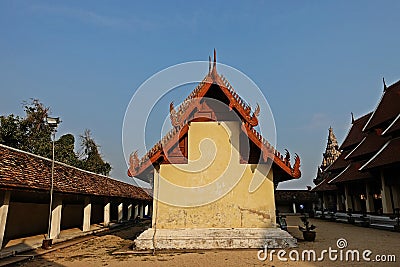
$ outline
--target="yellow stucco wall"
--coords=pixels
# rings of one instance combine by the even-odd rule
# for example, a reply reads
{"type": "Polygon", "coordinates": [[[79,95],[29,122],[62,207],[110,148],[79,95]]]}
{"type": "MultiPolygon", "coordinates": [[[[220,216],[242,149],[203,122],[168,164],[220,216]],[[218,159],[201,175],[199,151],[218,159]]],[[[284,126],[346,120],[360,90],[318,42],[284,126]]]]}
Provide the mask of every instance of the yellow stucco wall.
{"type": "Polygon", "coordinates": [[[174,229],[181,228],[263,228],[275,226],[275,211],[273,177],[272,168],[269,172],[267,165],[239,164],[239,142],[240,124],[236,122],[194,122],[189,125],[188,148],[188,164],[168,165],[162,165],[154,173],[153,227],[156,222],[158,228],[174,229]]]}

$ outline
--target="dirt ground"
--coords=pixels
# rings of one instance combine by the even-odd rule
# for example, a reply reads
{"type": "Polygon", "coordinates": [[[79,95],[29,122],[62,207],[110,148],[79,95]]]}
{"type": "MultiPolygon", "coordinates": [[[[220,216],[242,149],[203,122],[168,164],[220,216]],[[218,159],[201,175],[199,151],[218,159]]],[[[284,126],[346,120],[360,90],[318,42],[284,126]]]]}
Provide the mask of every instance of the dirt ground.
{"type": "MultiPolygon", "coordinates": [[[[360,227],[347,224],[331,222],[311,218],[311,223],[317,226],[317,237],[315,242],[303,242],[301,233],[296,226],[301,223],[299,217],[289,216],[287,220],[289,232],[298,239],[298,249],[286,249],[286,254],[280,258],[287,258],[287,261],[280,261],[277,256],[278,250],[274,253],[272,261],[268,257],[264,262],[257,258],[258,250],[202,251],[187,253],[162,253],[155,255],[112,255],[113,252],[130,245],[135,235],[135,229],[123,230],[119,232],[103,236],[59,250],[46,254],[39,258],[21,263],[17,266],[139,266],[258,266],[342,266],[400,266],[400,233],[360,227]],[[328,253],[324,253],[324,261],[307,261],[308,254],[305,254],[305,260],[300,259],[304,250],[315,250],[317,260],[320,256],[322,250],[331,248],[339,251],[333,252],[332,257],[337,254],[338,260],[330,260],[328,253]],[[345,261],[345,256],[348,250],[359,250],[360,261],[345,261]],[[378,262],[374,260],[376,255],[383,259],[389,255],[395,255],[397,262],[378,262]],[[366,255],[371,259],[370,263],[362,260],[362,254],[364,250],[371,250],[372,255],[366,255]],[[348,246],[338,250],[337,240],[344,237],[348,246]],[[297,250],[300,261],[289,260],[289,254],[295,259],[297,250]],[[340,262],[340,253],[342,253],[344,259],[340,262]]],[[[259,255],[264,257],[264,252],[259,255]]]]}

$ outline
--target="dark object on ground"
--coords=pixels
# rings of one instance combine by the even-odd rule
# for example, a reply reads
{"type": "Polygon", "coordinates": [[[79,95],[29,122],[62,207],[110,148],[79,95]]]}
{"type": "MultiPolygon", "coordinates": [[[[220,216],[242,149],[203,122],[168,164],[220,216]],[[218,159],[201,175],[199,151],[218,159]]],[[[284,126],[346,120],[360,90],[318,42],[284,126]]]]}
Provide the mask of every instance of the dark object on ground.
{"type": "Polygon", "coordinates": [[[307,241],[315,241],[316,236],[316,232],[314,231],[316,228],[317,227],[311,224],[311,226],[306,215],[305,215],[301,217],[300,218],[304,226],[299,226],[299,230],[302,231],[304,240],[307,241]]]}

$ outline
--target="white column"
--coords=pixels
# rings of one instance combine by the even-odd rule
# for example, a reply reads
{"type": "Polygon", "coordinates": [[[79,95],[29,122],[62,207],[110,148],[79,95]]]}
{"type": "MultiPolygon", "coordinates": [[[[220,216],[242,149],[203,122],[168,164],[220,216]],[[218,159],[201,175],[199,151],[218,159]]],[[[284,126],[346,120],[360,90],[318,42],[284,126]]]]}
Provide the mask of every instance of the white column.
{"type": "Polygon", "coordinates": [[[160,167],[154,169],[153,176],[153,191],[152,210],[152,215],[151,213],[152,219],[152,228],[157,228],[157,221],[158,211],[157,204],[158,206],[159,186],[159,181],[160,177],[159,175],[161,164],[160,167]]]}
{"type": "Polygon", "coordinates": [[[152,204],[149,204],[148,207],[148,215],[151,217],[153,217],[153,211],[152,204]]]}
{"type": "Polygon", "coordinates": [[[0,193],[0,250],[3,246],[3,240],[5,235],[5,231],[7,219],[8,212],[10,199],[10,191],[4,191],[0,193]]]}
{"type": "Polygon", "coordinates": [[[322,196],[318,198],[318,208],[322,210],[324,209],[323,200],[322,196]]]}
{"type": "Polygon", "coordinates": [[[353,198],[354,207],[354,211],[357,212],[361,211],[361,202],[360,195],[355,195],[353,198]]]}
{"type": "Polygon", "coordinates": [[[123,203],[120,203],[118,206],[118,222],[121,222],[123,218],[123,203]]]}
{"type": "Polygon", "coordinates": [[[383,213],[389,214],[387,213],[393,213],[392,205],[391,203],[390,190],[389,186],[386,185],[385,182],[383,170],[381,170],[381,181],[382,187],[381,191],[382,201],[383,213]]]}
{"type": "Polygon", "coordinates": [[[144,205],[142,202],[139,206],[139,215],[142,220],[144,216],[144,205]]]}
{"type": "Polygon", "coordinates": [[[324,192],[323,193],[323,207],[324,209],[328,209],[329,207],[329,200],[328,193],[324,192]]]}
{"type": "Polygon", "coordinates": [[[130,220],[132,217],[132,209],[133,205],[131,203],[130,205],[129,203],[128,208],[127,220],[130,220]]]}
{"type": "Polygon", "coordinates": [[[110,222],[110,209],[111,203],[107,200],[104,206],[104,226],[109,226],[110,222]]]}
{"type": "Polygon", "coordinates": [[[400,186],[398,185],[394,185],[393,187],[392,185],[392,190],[393,198],[394,208],[397,209],[395,208],[400,208],[400,186]]]}
{"type": "Polygon", "coordinates": [[[339,192],[337,192],[336,197],[336,210],[339,211],[341,210],[341,196],[339,192]]]}
{"type": "Polygon", "coordinates": [[[344,186],[345,192],[345,206],[346,212],[350,209],[352,209],[351,198],[350,194],[349,193],[348,185],[346,185],[344,186]]]}
{"type": "Polygon", "coordinates": [[[293,208],[293,212],[295,215],[296,211],[296,204],[294,203],[292,204],[293,208]]]}
{"type": "Polygon", "coordinates": [[[55,196],[53,203],[51,219],[51,224],[50,239],[54,239],[58,238],[61,230],[61,225],[62,205],[62,198],[59,196],[55,196]]]}
{"type": "Polygon", "coordinates": [[[84,207],[83,226],[83,232],[88,231],[90,230],[90,226],[91,222],[90,223],[91,215],[91,202],[89,197],[87,197],[85,198],[84,207]]]}
{"type": "Polygon", "coordinates": [[[375,210],[373,198],[373,194],[371,192],[371,188],[368,182],[366,182],[366,211],[367,213],[374,212],[375,210]]]}
{"type": "Polygon", "coordinates": [[[136,219],[139,214],[139,205],[135,205],[134,210],[134,219],[136,219]]]}

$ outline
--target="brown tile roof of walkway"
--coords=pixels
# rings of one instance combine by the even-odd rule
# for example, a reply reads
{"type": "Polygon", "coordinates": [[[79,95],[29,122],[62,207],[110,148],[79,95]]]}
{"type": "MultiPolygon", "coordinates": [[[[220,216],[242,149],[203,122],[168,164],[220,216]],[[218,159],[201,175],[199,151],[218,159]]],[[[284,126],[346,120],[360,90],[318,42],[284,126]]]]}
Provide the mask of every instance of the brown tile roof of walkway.
{"type": "MultiPolygon", "coordinates": [[[[55,162],[54,175],[54,191],[64,193],[85,194],[103,196],[129,198],[148,201],[152,199],[142,188],[113,179],[109,177],[82,170],[59,162],[55,162]]],[[[51,171],[52,160],[6,146],[0,144],[0,187],[14,189],[47,191],[50,189],[51,171]]]]}
{"type": "Polygon", "coordinates": [[[294,196],[296,200],[297,201],[314,202],[318,202],[318,197],[315,192],[312,192],[308,190],[276,190],[275,193],[275,200],[278,201],[286,201],[293,202],[294,196]]]}

